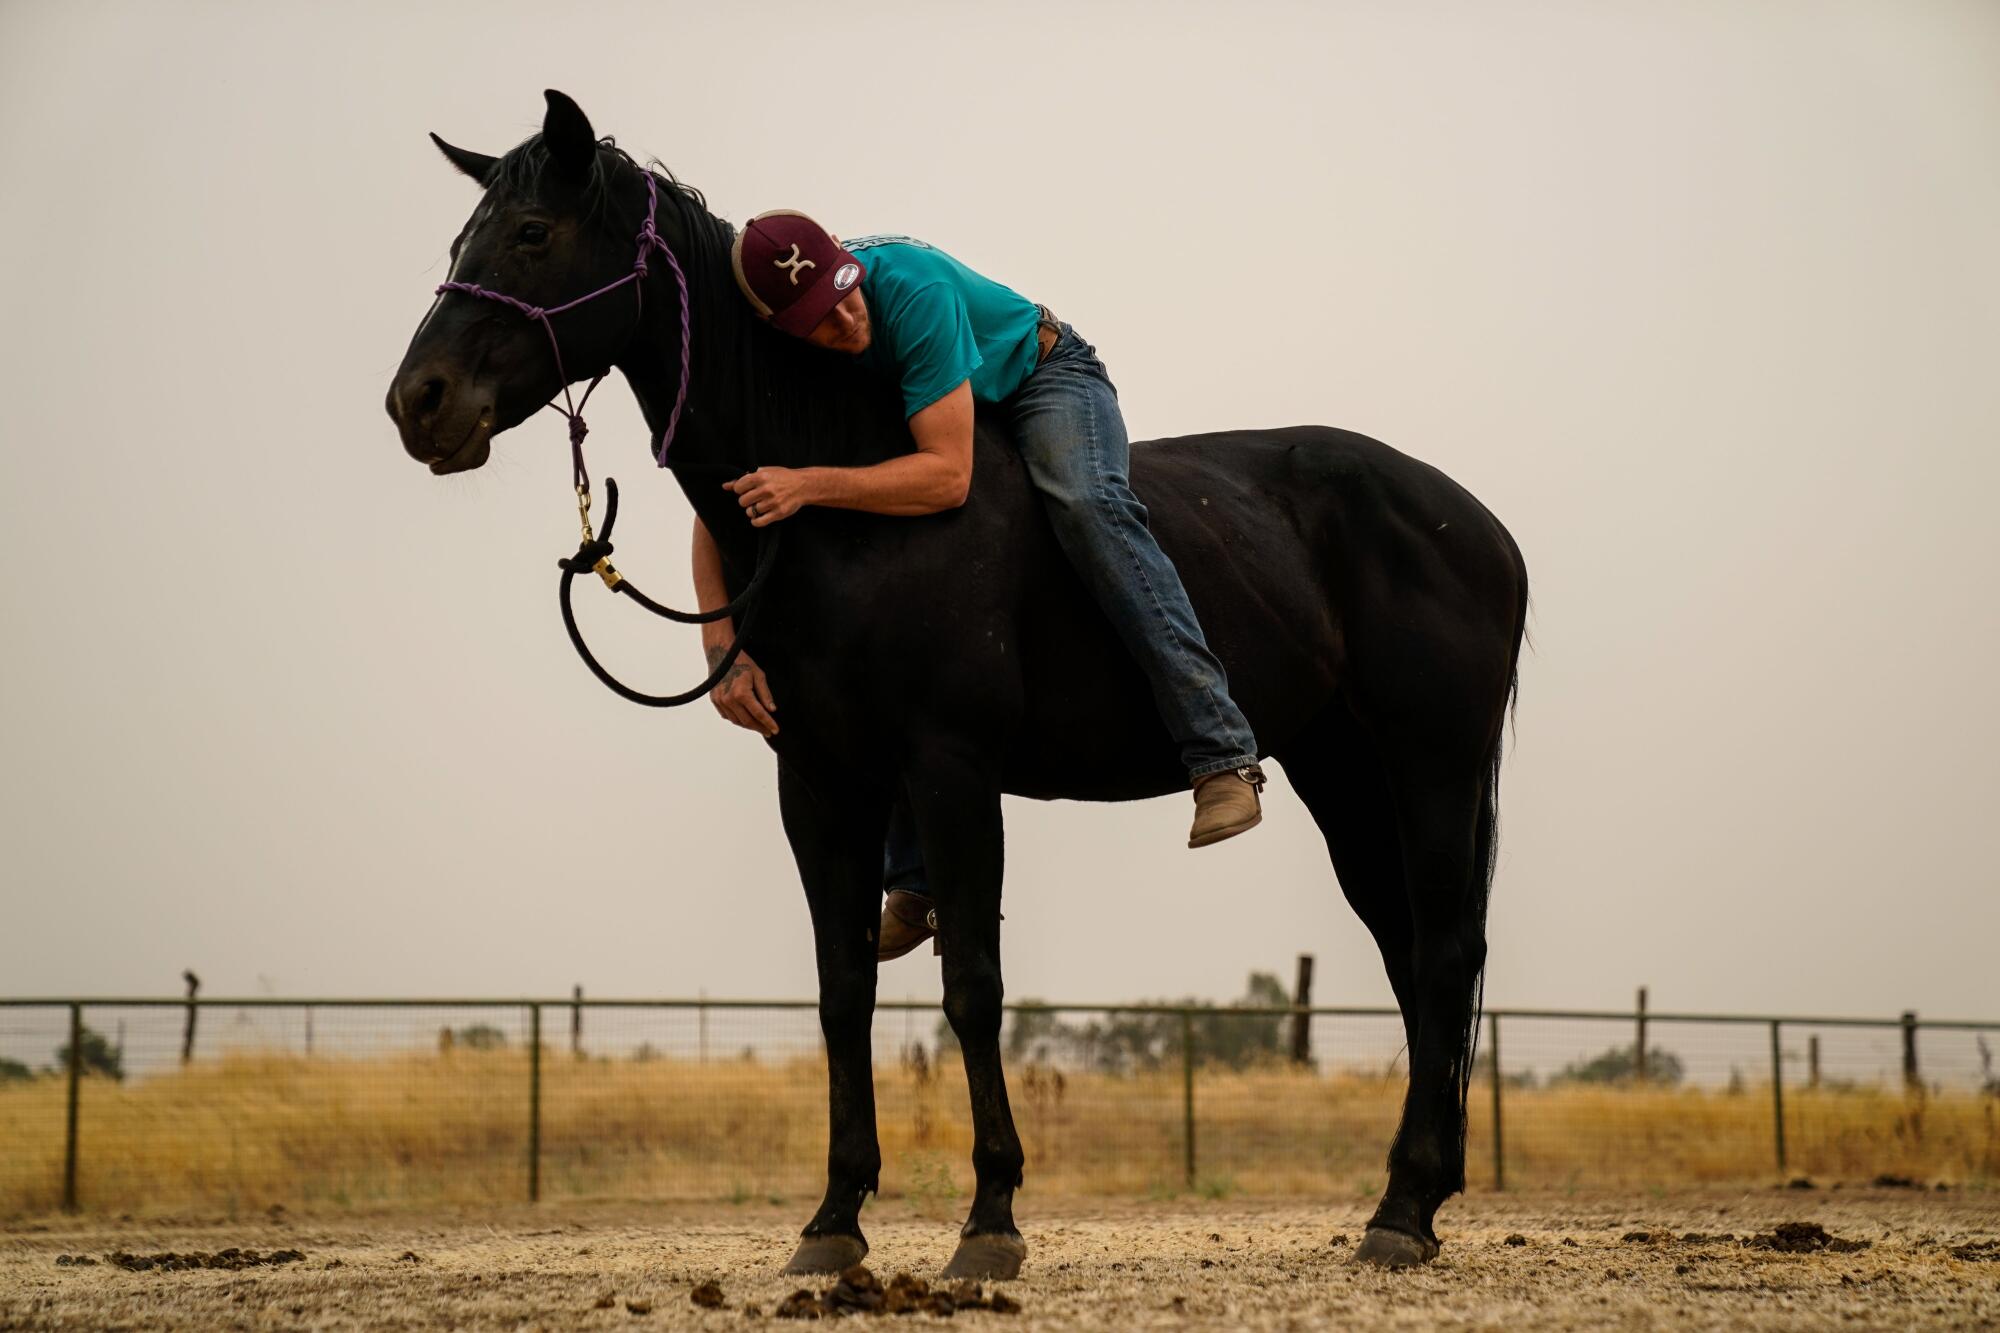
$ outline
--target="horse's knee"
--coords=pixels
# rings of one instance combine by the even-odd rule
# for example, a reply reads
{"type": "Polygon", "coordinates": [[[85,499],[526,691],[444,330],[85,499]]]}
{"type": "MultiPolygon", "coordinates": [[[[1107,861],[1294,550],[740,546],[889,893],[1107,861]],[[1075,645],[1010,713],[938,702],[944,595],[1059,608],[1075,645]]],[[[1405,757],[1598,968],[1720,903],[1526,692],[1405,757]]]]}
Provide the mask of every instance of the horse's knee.
{"type": "Polygon", "coordinates": [[[827,979],[823,977],[818,1007],[819,1017],[823,1034],[830,1040],[848,1039],[867,1032],[872,1028],[874,997],[872,986],[856,985],[851,978],[827,979]]]}
{"type": "Polygon", "coordinates": [[[943,1002],[944,1013],[963,1047],[997,1040],[1003,1017],[1003,989],[997,969],[981,965],[966,969],[950,979],[943,1002]]]}

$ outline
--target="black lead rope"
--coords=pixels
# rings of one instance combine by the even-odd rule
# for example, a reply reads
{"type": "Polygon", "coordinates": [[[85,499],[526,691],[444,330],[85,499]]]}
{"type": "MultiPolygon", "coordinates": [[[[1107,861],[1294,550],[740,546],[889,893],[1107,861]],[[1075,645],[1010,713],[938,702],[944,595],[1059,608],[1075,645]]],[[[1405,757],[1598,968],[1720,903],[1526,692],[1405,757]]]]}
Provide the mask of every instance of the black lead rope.
{"type": "Polygon", "coordinates": [[[677,707],[705,696],[730,671],[761,608],[761,594],[774,564],[781,537],[776,525],[760,529],[757,561],[751,580],[741,593],[725,606],[706,612],[676,611],[644,595],[610,564],[611,537],[618,510],[618,491],[615,479],[604,479],[607,501],[601,534],[592,535],[588,522],[588,490],[579,486],[579,506],[585,533],[574,556],[560,559],[559,601],[564,624],[576,651],[595,676],[617,695],[648,707],[677,707]],[[578,574],[595,572],[612,591],[625,594],[653,614],[682,624],[704,624],[742,614],[729,649],[708,677],[696,687],[672,696],[651,695],[630,688],[608,672],[589,650],[581,634],[572,610],[571,583],[578,574]]]}

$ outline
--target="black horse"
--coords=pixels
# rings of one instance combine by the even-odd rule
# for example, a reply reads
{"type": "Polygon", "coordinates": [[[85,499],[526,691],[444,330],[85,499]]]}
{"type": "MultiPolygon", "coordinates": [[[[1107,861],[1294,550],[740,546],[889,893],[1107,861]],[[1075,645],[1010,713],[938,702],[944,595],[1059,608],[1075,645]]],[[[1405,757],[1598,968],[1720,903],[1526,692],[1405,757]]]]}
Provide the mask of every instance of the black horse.
{"type": "MultiPolygon", "coordinates": [[[[784,703],[785,726],[773,741],[782,814],[813,920],[830,1093],[828,1188],[787,1271],[837,1270],[866,1254],[858,1215],[880,1172],[870,1051],[885,825],[897,795],[909,798],[937,898],[946,1013],[962,1047],[974,1116],[976,1192],[948,1275],[1013,1276],[1026,1254],[1011,1208],[1024,1166],[1001,1067],[1002,792],[1047,799],[1130,800],[1186,790],[1186,777],[1142,677],[1063,559],[998,413],[981,409],[971,499],[960,509],[917,519],[809,509],[790,520],[749,647],[784,703]]],[[[1295,427],[1156,440],[1132,449],[1132,477],[1249,720],[1323,831],[1343,892],[1377,940],[1406,1026],[1411,1076],[1386,1188],[1356,1257],[1394,1266],[1435,1256],[1434,1213],[1463,1183],[1465,1104],[1478,1017],[1501,747],[1527,607],[1525,563],[1500,521],[1442,473],[1369,438],[1333,428],[1295,427]]],[[[761,325],[733,286],[729,228],[695,192],[657,171],[661,233],[686,268],[693,339],[687,406],[670,455],[687,498],[719,543],[733,592],[747,582],[758,540],[722,479],[757,465],[869,464],[911,447],[895,391],[853,363],[761,325]]],[[[485,193],[452,247],[453,275],[540,305],[557,305],[627,273],[646,204],[644,168],[595,131],[572,100],[551,91],[542,131],[499,159],[437,144],[485,193]]],[[[439,474],[481,466],[494,434],[524,422],[562,387],[547,335],[514,309],[448,292],[419,326],[387,397],[407,453],[439,474]]],[[[658,437],[680,384],[680,301],[671,274],[655,263],[638,302],[623,290],[555,318],[570,378],[622,371],[658,437]]]]}

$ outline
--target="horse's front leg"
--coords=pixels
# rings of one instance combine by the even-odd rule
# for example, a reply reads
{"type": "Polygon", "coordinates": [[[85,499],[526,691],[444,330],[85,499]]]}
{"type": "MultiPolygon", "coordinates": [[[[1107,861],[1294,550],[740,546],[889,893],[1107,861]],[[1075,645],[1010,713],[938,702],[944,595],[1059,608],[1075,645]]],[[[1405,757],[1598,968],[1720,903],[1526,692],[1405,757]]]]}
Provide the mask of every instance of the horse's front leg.
{"type": "Polygon", "coordinates": [[[945,1277],[1012,1278],[1018,1273],[1028,1251],[1012,1216],[1013,1197],[1022,1180],[1023,1150],[1011,1116],[1000,1053],[1003,991],[999,940],[1003,841],[998,773],[982,760],[932,754],[912,766],[908,790],[937,907],[943,959],[944,1009],[960,1045],[969,1088],[974,1129],[975,1193],[956,1253],[945,1271],[945,1277]]]}
{"type": "Polygon", "coordinates": [[[883,850],[889,807],[887,792],[851,780],[808,785],[787,766],[780,765],[780,801],[785,828],[799,868],[814,926],[819,988],[819,1012],[828,1063],[830,1123],[826,1195],[784,1271],[789,1274],[836,1272],[859,1262],[869,1249],[857,1220],[866,1195],[878,1189],[880,1165],[872,1074],[871,1035],[877,973],[875,932],[882,894],[883,850]]]}

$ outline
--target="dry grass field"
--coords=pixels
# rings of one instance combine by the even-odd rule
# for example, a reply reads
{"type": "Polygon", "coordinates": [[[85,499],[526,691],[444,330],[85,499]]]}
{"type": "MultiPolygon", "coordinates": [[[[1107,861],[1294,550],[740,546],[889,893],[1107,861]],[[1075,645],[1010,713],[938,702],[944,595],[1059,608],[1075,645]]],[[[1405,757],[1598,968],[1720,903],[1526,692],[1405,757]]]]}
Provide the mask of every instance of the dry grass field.
{"type": "MultiPolygon", "coordinates": [[[[362,1060],[238,1055],[123,1084],[92,1077],[82,1085],[79,1193],[87,1210],[141,1213],[194,1209],[241,1217],[275,1204],[313,1209],[512,1202],[526,1197],[528,1057],[524,1051],[459,1052],[362,1060]]],[[[1123,1076],[1013,1070],[1016,1117],[1029,1151],[1028,1184],[1042,1195],[1152,1199],[1307,1196],[1371,1201],[1378,1191],[1403,1088],[1401,1077],[1304,1074],[1283,1067],[1243,1072],[1203,1069],[1196,1078],[1196,1180],[1186,1181],[1181,1078],[1177,1073],[1123,1076]]],[[[825,1144],[824,1075],[818,1062],[577,1061],[551,1056],[544,1061],[541,1164],[543,1197],[745,1203],[817,1197],[825,1144]]],[[[1567,1190],[1772,1182],[1777,1176],[1768,1088],[1736,1092],[1577,1086],[1505,1090],[1506,1170],[1510,1187],[1567,1190]]],[[[1983,1189],[2000,1180],[2000,1102],[1970,1093],[1917,1099],[1866,1089],[1787,1095],[1788,1173],[1852,1185],[1888,1174],[1983,1189]]],[[[969,1189],[969,1128],[962,1074],[889,1066],[877,1073],[885,1195],[944,1216],[969,1189]]],[[[60,1203],[65,1089],[59,1078],[0,1086],[0,1217],[51,1211],[60,1203]]],[[[1491,1187],[1490,1091],[1476,1085],[1468,1155],[1472,1188],[1491,1187]]]]}
{"type": "MultiPolygon", "coordinates": [[[[1099,1329],[1292,1330],[1325,1328],[1750,1330],[1990,1328],[2000,1324],[2000,1226],[1991,1194],[1856,1190],[1811,1195],[1766,1187],[1750,1191],[1702,1190],[1658,1198],[1535,1193],[1455,1199],[1440,1217],[1444,1254],[1427,1268],[1390,1274],[1345,1262],[1369,1204],[1186,1199],[1148,1203],[1022,1198],[1021,1219],[1032,1253],[1021,1279],[1004,1285],[1019,1314],[961,1310],[952,1324],[1030,1333],[1099,1329]],[[1754,1238],[1801,1220],[1817,1224],[1840,1244],[1803,1253],[1761,1248],[1754,1238]]],[[[778,1275],[804,1214],[800,1207],[566,1204],[268,1214],[231,1221],[197,1214],[143,1220],[43,1218],[0,1225],[0,1330],[502,1330],[767,1328],[778,1305],[802,1284],[778,1275]],[[298,1253],[279,1266],[134,1272],[112,1260],[117,1253],[213,1253],[233,1247],[298,1253]],[[719,1287],[717,1308],[697,1307],[692,1292],[708,1281],[719,1287]]],[[[906,1200],[871,1203],[866,1216],[875,1273],[933,1277],[951,1251],[953,1227],[906,1200]]]]}

